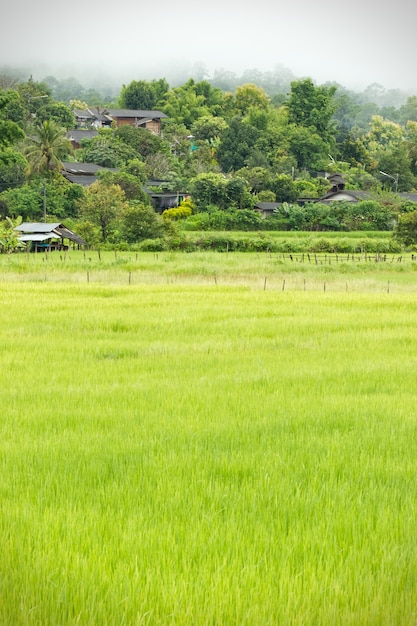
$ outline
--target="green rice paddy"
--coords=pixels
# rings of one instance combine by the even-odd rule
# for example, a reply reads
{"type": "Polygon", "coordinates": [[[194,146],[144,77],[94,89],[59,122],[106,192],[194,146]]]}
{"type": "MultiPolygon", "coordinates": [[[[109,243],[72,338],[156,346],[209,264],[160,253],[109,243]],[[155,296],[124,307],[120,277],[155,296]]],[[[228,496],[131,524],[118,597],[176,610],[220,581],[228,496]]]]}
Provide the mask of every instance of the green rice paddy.
{"type": "Polygon", "coordinates": [[[417,624],[417,390],[417,276],[411,259],[312,262],[260,255],[104,253],[99,261],[96,253],[0,256],[0,625],[5,626],[134,626],[139,625],[184,626],[409,626],[417,624]]]}

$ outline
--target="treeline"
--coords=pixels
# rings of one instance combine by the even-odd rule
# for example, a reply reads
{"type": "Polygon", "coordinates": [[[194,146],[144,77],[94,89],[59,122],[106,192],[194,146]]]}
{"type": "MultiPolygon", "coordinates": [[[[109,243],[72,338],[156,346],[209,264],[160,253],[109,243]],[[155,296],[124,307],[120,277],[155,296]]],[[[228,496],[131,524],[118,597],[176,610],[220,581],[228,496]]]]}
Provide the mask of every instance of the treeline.
{"type": "Polygon", "coordinates": [[[164,236],[182,228],[216,229],[223,222],[244,230],[275,229],[284,230],[393,230],[403,213],[413,213],[414,206],[400,197],[397,192],[415,192],[417,188],[417,96],[409,96],[398,107],[382,104],[379,86],[369,87],[381,104],[366,101],[335,84],[315,85],[311,79],[292,80],[287,91],[272,93],[271,85],[266,89],[265,76],[258,76],[260,84],[249,82],[237,85],[230,91],[205,80],[190,79],[172,88],[165,79],[135,80],[123,86],[113,102],[102,102],[100,94],[78,91],[76,82],[66,84],[67,91],[64,98],[61,82],[51,77],[39,82],[32,80],[2,81],[0,92],[0,216],[40,222],[46,214],[49,220],[70,221],[91,245],[122,242],[133,244],[145,239],[164,236]],[[98,112],[109,105],[121,108],[161,111],[166,114],[159,137],[144,129],[127,126],[100,129],[95,137],[83,140],[80,149],[73,151],[66,135],[75,125],[74,111],[91,106],[93,101],[98,112]],[[331,173],[342,174],[346,189],[367,191],[369,200],[352,206],[338,203],[322,206],[318,200],[330,189],[327,177],[331,173]],[[63,160],[93,163],[108,168],[92,186],[84,187],[71,183],[61,175],[63,160]],[[161,190],[189,198],[175,211],[157,214],[145,189],[147,180],[161,180],[161,190]],[[272,217],[264,220],[252,210],[260,202],[272,202],[278,205],[272,217]]]}

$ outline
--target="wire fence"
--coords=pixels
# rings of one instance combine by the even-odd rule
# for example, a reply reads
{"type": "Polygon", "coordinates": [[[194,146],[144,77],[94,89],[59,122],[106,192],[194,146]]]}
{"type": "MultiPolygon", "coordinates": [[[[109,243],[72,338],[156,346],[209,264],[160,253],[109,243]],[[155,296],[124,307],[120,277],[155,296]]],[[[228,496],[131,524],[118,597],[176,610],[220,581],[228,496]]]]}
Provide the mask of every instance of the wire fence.
{"type": "MultiPolygon", "coordinates": [[[[413,254],[404,255],[392,254],[371,254],[364,252],[360,254],[314,253],[256,254],[252,259],[263,260],[262,264],[256,266],[256,261],[241,266],[237,262],[231,267],[220,261],[225,258],[224,253],[214,253],[218,263],[210,269],[211,256],[207,261],[203,272],[198,264],[188,263],[178,267],[170,263],[168,256],[163,253],[147,253],[145,264],[142,254],[116,251],[103,255],[98,251],[89,250],[72,258],[71,252],[62,251],[46,252],[28,255],[21,254],[11,257],[0,255],[0,282],[36,282],[130,286],[151,285],[176,285],[226,287],[245,287],[258,291],[362,292],[397,293],[417,293],[417,256],[413,254]]],[[[191,257],[182,253],[176,253],[183,259],[191,257]]]]}

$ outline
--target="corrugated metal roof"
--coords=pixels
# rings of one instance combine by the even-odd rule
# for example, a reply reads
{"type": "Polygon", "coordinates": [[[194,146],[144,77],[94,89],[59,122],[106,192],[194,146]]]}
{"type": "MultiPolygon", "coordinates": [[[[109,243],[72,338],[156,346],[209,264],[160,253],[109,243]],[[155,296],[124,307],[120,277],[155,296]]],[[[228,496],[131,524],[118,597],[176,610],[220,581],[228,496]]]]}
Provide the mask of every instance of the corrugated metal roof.
{"type": "Polygon", "coordinates": [[[72,183],[78,184],[84,186],[88,186],[92,184],[98,180],[98,177],[93,175],[75,175],[67,173],[64,174],[64,175],[66,179],[72,183]]]}
{"type": "Polygon", "coordinates": [[[28,223],[24,222],[14,229],[26,233],[49,233],[53,231],[62,224],[58,223],[43,223],[45,222],[37,223],[28,223]]]}
{"type": "Polygon", "coordinates": [[[56,234],[51,232],[52,233],[38,234],[28,234],[19,236],[19,240],[22,241],[44,241],[48,239],[55,238],[58,236],[56,234]]]}

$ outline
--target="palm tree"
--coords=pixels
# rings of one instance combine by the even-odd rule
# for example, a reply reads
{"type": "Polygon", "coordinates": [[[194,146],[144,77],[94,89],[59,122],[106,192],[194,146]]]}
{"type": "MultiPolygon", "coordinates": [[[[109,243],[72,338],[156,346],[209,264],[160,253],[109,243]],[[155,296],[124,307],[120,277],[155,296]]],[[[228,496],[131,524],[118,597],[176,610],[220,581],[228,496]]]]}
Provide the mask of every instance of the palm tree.
{"type": "Polygon", "coordinates": [[[33,127],[33,135],[29,137],[26,145],[25,154],[29,162],[32,173],[50,172],[52,170],[63,170],[63,165],[61,159],[72,153],[72,146],[70,141],[66,136],[66,130],[58,125],[52,120],[40,122],[33,127]]]}

